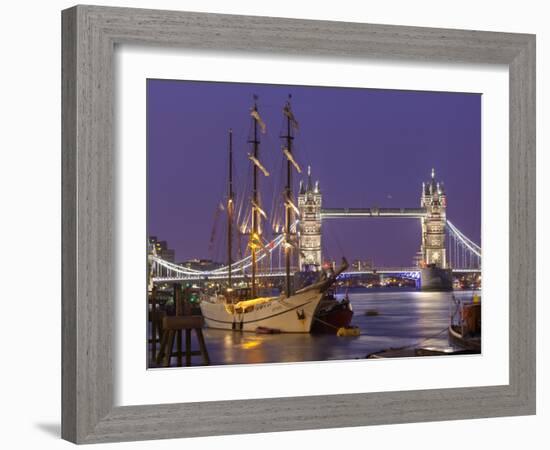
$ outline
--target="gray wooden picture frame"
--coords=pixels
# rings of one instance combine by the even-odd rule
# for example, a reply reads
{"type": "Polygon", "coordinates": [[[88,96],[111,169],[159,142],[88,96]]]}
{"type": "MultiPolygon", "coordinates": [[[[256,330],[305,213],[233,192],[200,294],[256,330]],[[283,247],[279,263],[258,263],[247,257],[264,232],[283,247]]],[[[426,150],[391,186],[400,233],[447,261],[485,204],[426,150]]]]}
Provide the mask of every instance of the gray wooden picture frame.
{"type": "Polygon", "coordinates": [[[76,6],[62,12],[62,384],[62,438],[78,443],[87,443],[358,426],[380,424],[535,414],[535,41],[534,35],[320,21],[88,6],[76,6]],[[185,48],[353,58],[387,58],[426,61],[504,64],[509,68],[510,207],[509,350],[509,384],[497,386],[315,396],[304,397],[115,407],[113,401],[113,325],[115,263],[113,259],[114,229],[114,169],[113,56],[115,45],[129,43],[185,48]]]}

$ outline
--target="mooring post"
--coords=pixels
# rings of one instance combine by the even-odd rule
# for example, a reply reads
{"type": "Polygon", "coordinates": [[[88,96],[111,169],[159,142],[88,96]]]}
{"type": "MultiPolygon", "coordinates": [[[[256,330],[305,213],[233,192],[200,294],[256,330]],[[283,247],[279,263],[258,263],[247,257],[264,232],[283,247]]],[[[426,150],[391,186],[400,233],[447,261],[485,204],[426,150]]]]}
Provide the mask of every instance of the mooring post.
{"type": "Polygon", "coordinates": [[[156,286],[153,286],[151,293],[151,309],[149,313],[151,321],[151,327],[152,337],[151,342],[152,344],[151,361],[155,361],[156,357],[157,349],[156,350],[157,342],[157,305],[156,290],[156,286]]]}

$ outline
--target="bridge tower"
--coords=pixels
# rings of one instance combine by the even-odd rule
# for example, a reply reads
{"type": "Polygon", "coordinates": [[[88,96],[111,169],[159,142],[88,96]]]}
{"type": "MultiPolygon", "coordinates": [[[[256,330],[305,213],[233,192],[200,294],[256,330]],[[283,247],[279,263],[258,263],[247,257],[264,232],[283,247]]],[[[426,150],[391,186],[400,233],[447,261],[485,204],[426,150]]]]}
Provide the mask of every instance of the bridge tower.
{"type": "Polygon", "coordinates": [[[298,199],[298,206],[300,217],[298,232],[299,232],[299,266],[300,270],[316,271],[320,270],[322,262],[321,247],[321,216],[322,196],[319,186],[319,182],[312,183],[311,173],[311,169],[308,165],[308,172],[307,185],[300,181],[300,185],[298,199]]]}
{"type": "Polygon", "coordinates": [[[443,184],[435,179],[435,170],[432,168],[431,180],[426,183],[422,182],[421,207],[426,208],[426,216],[421,219],[422,233],[422,242],[421,246],[422,264],[429,266],[434,265],[439,268],[443,269],[447,268],[447,262],[445,244],[446,218],[446,212],[447,200],[443,184]]]}

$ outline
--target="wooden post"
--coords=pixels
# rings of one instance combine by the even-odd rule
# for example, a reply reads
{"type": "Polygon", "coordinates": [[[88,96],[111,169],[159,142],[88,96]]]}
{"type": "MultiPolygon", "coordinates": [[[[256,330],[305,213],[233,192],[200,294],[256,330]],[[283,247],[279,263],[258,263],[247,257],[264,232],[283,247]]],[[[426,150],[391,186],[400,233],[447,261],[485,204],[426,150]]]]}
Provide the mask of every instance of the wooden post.
{"type": "Polygon", "coordinates": [[[191,329],[186,327],[185,332],[185,339],[186,355],[185,353],[186,359],[186,366],[191,366],[191,357],[192,353],[191,346],[191,329]]]}
{"type": "Polygon", "coordinates": [[[164,330],[161,339],[160,345],[159,352],[156,357],[156,364],[160,364],[167,350],[166,350],[168,338],[168,335],[167,330],[164,330]]]}
{"type": "Polygon", "coordinates": [[[181,297],[182,297],[182,293],[181,284],[177,283],[174,283],[173,288],[173,298],[175,306],[175,315],[178,316],[182,315],[183,313],[181,297]]]}
{"type": "Polygon", "coordinates": [[[464,307],[463,302],[464,301],[460,300],[460,308],[461,312],[460,315],[461,333],[463,339],[464,337],[464,307]]]}
{"type": "Polygon", "coordinates": [[[186,287],[183,294],[182,303],[182,314],[185,315],[191,315],[190,291],[190,287],[186,287]]]}
{"type": "Polygon", "coordinates": [[[157,347],[157,316],[156,318],[157,309],[156,286],[153,286],[151,296],[151,309],[150,313],[151,321],[151,330],[152,334],[151,345],[152,343],[151,360],[152,362],[156,360],[157,347]]]}
{"type": "MultiPolygon", "coordinates": [[[[185,362],[186,366],[191,366],[191,329],[185,329],[185,362]]],[[[186,316],[191,315],[190,294],[190,288],[186,287],[183,293],[182,298],[182,314],[186,316]]],[[[180,329],[180,335],[182,338],[182,332],[180,329]]]]}
{"type": "MultiPolygon", "coordinates": [[[[174,284],[174,292],[175,296],[174,299],[176,310],[176,316],[180,316],[184,314],[183,303],[183,295],[182,288],[181,284],[174,284]]],[[[182,330],[176,330],[177,350],[177,366],[180,367],[182,366],[182,330]]]]}
{"type": "Polygon", "coordinates": [[[202,355],[204,364],[209,366],[210,362],[209,357],[204,338],[201,328],[195,328],[195,333],[196,331],[197,338],[199,345],[200,351],[202,355]]]}
{"type": "Polygon", "coordinates": [[[182,330],[180,329],[181,330],[177,330],[176,335],[177,333],[177,366],[180,367],[182,366],[182,330]]]}
{"type": "Polygon", "coordinates": [[[167,342],[167,350],[164,356],[164,364],[165,368],[170,366],[171,359],[173,352],[174,342],[176,333],[173,329],[168,331],[167,342]]]}

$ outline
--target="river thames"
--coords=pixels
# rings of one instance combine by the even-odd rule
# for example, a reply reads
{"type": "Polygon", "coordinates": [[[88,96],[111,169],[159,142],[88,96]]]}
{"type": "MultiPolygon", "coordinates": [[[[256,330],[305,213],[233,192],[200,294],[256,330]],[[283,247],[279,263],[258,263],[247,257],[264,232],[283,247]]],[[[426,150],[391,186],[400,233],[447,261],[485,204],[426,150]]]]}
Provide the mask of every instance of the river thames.
{"type": "MultiPolygon", "coordinates": [[[[361,359],[372,353],[391,348],[414,346],[445,348],[450,348],[447,331],[453,305],[452,298],[469,300],[475,291],[462,290],[451,292],[424,292],[412,289],[391,288],[369,289],[356,288],[348,291],[354,314],[351,324],[360,328],[361,334],[357,337],[341,337],[325,334],[278,334],[258,335],[254,333],[208,329],[203,330],[212,365],[248,364],[361,359]]],[[[345,291],[337,291],[337,298],[343,298],[345,291]]],[[[197,343],[193,342],[195,348],[197,343]]]]}

